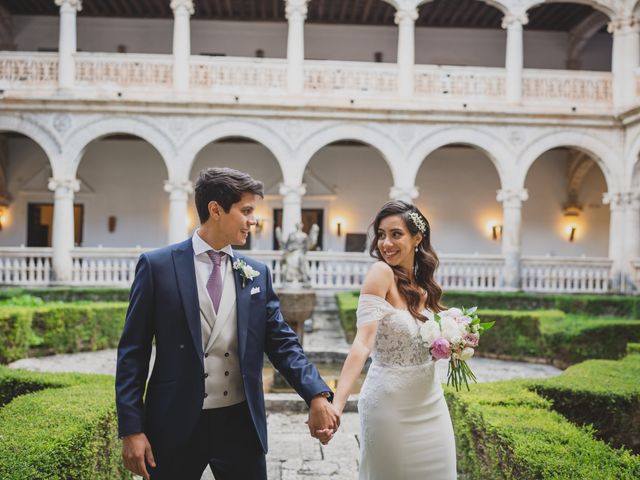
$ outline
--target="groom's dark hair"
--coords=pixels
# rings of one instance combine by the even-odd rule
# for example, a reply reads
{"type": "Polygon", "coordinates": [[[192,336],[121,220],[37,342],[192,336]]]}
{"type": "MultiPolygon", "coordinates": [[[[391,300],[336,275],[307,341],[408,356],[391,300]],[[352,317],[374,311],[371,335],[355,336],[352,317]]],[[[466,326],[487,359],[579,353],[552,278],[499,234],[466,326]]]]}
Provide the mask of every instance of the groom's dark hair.
{"type": "Polygon", "coordinates": [[[223,167],[206,168],[200,172],[196,181],[195,188],[195,201],[196,207],[201,224],[207,221],[209,217],[208,204],[212,201],[216,201],[223,209],[227,214],[233,204],[239,201],[244,193],[251,193],[263,197],[263,183],[254,179],[248,174],[234,169],[223,167]]]}

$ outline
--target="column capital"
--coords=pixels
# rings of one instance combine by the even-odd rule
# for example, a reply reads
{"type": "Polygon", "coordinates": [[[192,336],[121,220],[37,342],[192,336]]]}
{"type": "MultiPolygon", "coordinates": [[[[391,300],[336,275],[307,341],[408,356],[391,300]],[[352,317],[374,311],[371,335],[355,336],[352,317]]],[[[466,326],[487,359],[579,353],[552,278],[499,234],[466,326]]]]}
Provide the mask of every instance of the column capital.
{"type": "Polygon", "coordinates": [[[189,180],[176,181],[166,180],[164,183],[164,188],[165,192],[172,194],[177,193],[182,193],[188,195],[194,193],[193,183],[189,180]]]}
{"type": "Polygon", "coordinates": [[[636,33],[640,31],[640,19],[634,15],[623,17],[616,17],[611,20],[607,25],[607,32],[614,34],[621,34],[636,33]]]}
{"type": "Polygon", "coordinates": [[[287,20],[298,19],[305,20],[307,16],[308,10],[308,0],[285,0],[286,5],[285,8],[285,16],[287,20]]]}
{"type": "Polygon", "coordinates": [[[503,203],[504,207],[516,208],[520,208],[522,203],[528,199],[528,193],[527,189],[508,189],[501,189],[497,191],[496,201],[503,203]]]}
{"type": "Polygon", "coordinates": [[[614,192],[607,192],[603,193],[603,203],[609,206],[611,210],[620,210],[624,208],[627,202],[627,192],[612,191],[614,192]]]}
{"type": "Polygon", "coordinates": [[[640,191],[631,191],[626,193],[626,202],[628,206],[632,209],[640,209],[640,191]]]}
{"type": "Polygon", "coordinates": [[[76,10],[77,11],[81,11],[82,9],[82,0],[55,0],[55,4],[60,7],[63,8],[66,6],[76,10]]]}
{"type": "Polygon", "coordinates": [[[415,7],[405,7],[397,10],[395,14],[394,19],[395,24],[399,25],[402,23],[409,22],[414,23],[418,19],[419,15],[418,9],[415,7]]]}
{"type": "Polygon", "coordinates": [[[389,196],[393,200],[402,200],[406,201],[411,202],[419,196],[419,191],[418,187],[414,186],[407,187],[397,186],[391,186],[389,196]]]}
{"type": "Polygon", "coordinates": [[[193,15],[195,11],[194,7],[193,0],[171,0],[170,7],[174,13],[174,16],[180,9],[184,9],[191,15],[193,15]]]}
{"type": "Polygon", "coordinates": [[[51,177],[49,179],[48,186],[49,190],[57,192],[61,191],[61,193],[74,193],[80,190],[80,181],[75,178],[57,178],[51,177]]]}
{"type": "Polygon", "coordinates": [[[300,198],[306,194],[306,185],[302,184],[294,185],[281,183],[279,186],[279,194],[286,198],[300,198]]]}
{"type": "Polygon", "coordinates": [[[501,25],[502,29],[507,29],[512,26],[517,25],[523,26],[528,24],[529,19],[527,13],[520,14],[516,14],[508,13],[503,17],[501,25]]]}

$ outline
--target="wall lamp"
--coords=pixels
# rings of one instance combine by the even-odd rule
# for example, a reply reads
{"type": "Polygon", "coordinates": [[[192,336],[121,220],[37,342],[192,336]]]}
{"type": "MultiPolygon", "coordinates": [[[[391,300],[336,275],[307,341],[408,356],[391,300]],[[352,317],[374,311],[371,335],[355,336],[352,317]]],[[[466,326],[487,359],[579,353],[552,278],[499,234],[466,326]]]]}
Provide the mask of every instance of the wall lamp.
{"type": "Polygon", "coordinates": [[[573,224],[571,224],[566,227],[566,230],[567,238],[569,242],[573,242],[575,239],[577,230],[577,226],[573,224]]]}
{"type": "Polygon", "coordinates": [[[256,217],[255,219],[256,223],[255,224],[255,229],[256,233],[261,233],[264,227],[264,218],[260,217],[256,217]]]}
{"type": "Polygon", "coordinates": [[[491,221],[487,223],[487,230],[493,240],[496,241],[501,239],[503,230],[503,226],[494,221],[491,221]]]}
{"type": "Polygon", "coordinates": [[[339,238],[342,234],[342,224],[341,222],[337,222],[336,225],[337,233],[337,235],[339,238]]]}
{"type": "Polygon", "coordinates": [[[0,231],[4,228],[6,221],[7,207],[3,206],[0,206],[0,231]]]}

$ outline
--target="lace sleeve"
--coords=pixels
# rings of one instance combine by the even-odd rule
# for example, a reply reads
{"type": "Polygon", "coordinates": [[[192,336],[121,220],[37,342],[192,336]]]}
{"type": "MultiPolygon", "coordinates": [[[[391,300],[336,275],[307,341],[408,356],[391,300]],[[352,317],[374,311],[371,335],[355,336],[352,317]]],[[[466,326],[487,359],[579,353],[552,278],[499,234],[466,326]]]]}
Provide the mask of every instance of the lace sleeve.
{"type": "Polygon", "coordinates": [[[366,294],[361,294],[359,298],[357,313],[357,327],[373,322],[378,322],[393,311],[393,308],[387,301],[376,295],[366,294]]]}

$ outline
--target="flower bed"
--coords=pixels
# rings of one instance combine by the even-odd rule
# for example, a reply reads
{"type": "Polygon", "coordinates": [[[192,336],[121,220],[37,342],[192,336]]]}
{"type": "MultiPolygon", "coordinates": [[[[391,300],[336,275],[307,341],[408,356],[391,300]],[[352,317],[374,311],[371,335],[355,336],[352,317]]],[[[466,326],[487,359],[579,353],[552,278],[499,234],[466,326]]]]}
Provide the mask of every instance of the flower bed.
{"type": "Polygon", "coordinates": [[[107,376],[71,374],[41,374],[12,370],[5,367],[0,367],[0,467],[0,477],[4,480],[61,480],[65,479],[84,480],[106,480],[132,478],[125,471],[120,458],[120,443],[117,437],[117,425],[114,398],[113,377],[107,376]]]}
{"type": "Polygon", "coordinates": [[[578,425],[593,425],[597,436],[616,447],[626,447],[640,454],[640,355],[633,354],[619,361],[591,360],[570,367],[560,376],[535,382],[531,386],[539,394],[553,402],[553,409],[557,411],[578,425]]]}
{"type": "Polygon", "coordinates": [[[34,307],[0,306],[0,363],[5,363],[31,355],[98,350],[105,348],[111,348],[117,345],[124,323],[127,307],[127,303],[57,303],[34,307]]]}
{"type": "Polygon", "coordinates": [[[592,437],[590,429],[574,425],[558,413],[551,410],[551,403],[528,389],[525,381],[511,381],[475,385],[470,392],[456,392],[448,387],[445,391],[455,430],[458,456],[458,469],[467,480],[544,480],[549,479],[630,480],[640,478],[640,458],[625,451],[617,450],[592,437]]]}

